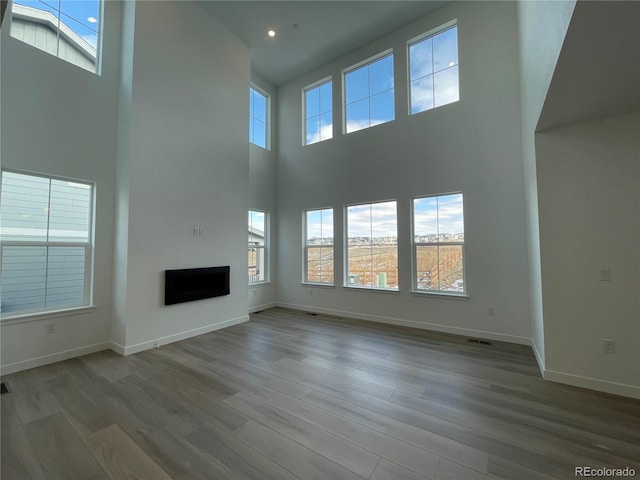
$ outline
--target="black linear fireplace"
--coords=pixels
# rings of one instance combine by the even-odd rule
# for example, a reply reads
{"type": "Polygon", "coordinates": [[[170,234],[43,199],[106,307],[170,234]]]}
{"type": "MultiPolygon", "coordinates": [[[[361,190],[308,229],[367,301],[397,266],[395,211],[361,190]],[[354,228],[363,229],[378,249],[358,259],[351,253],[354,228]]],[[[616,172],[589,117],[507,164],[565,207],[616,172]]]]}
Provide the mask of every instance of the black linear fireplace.
{"type": "Polygon", "coordinates": [[[229,281],[230,266],[228,266],[176,270],[165,270],[165,305],[180,303],[230,294],[229,281]]]}

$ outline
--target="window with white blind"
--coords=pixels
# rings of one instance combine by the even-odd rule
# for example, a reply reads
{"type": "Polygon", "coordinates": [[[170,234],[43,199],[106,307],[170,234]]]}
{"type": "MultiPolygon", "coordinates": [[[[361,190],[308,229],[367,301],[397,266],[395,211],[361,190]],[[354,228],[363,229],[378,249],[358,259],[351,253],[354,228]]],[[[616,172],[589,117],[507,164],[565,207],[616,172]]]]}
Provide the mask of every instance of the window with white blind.
{"type": "Polygon", "coordinates": [[[0,291],[1,309],[4,318],[18,315],[87,306],[91,304],[93,206],[94,200],[93,185],[85,182],[7,171],[2,171],[0,206],[0,241],[2,270],[0,291]]]}

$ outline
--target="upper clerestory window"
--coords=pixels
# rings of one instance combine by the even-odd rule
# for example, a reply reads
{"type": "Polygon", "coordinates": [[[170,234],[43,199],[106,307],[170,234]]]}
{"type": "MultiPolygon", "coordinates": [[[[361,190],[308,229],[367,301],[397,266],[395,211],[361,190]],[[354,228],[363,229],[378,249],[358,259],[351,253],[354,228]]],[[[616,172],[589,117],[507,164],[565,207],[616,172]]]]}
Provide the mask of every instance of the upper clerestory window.
{"type": "Polygon", "coordinates": [[[265,94],[252,87],[249,90],[250,102],[249,123],[249,138],[250,142],[262,148],[269,149],[268,141],[269,97],[265,94]]]}
{"type": "Polygon", "coordinates": [[[333,138],[333,122],[332,99],[332,80],[328,79],[304,89],[305,121],[305,135],[304,144],[308,145],[333,138]]]}
{"type": "Polygon", "coordinates": [[[459,97],[459,74],[457,28],[456,24],[449,26],[441,27],[439,32],[434,34],[428,33],[408,42],[409,62],[410,102],[410,113],[413,114],[458,101],[459,97]]]}
{"type": "Polygon", "coordinates": [[[11,36],[61,59],[96,74],[100,74],[100,56],[101,28],[103,5],[103,0],[49,0],[45,1],[37,0],[14,0],[11,9],[11,36]]]}
{"type": "Polygon", "coordinates": [[[395,120],[393,52],[388,51],[349,69],[344,72],[345,134],[395,120]]]}

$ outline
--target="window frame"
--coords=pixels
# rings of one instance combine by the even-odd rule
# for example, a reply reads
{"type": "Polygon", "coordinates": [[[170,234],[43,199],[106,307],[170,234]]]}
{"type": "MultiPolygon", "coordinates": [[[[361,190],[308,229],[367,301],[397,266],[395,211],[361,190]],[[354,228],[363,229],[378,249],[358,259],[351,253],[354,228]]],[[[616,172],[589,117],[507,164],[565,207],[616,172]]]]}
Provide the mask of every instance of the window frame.
{"type": "MultiPolygon", "coordinates": [[[[398,238],[399,231],[398,226],[398,207],[399,203],[397,199],[388,199],[377,201],[349,204],[344,206],[344,270],[343,287],[350,289],[392,293],[399,293],[401,290],[401,284],[399,268],[399,255],[400,246],[398,238]],[[389,203],[395,202],[396,237],[395,249],[396,247],[396,271],[397,287],[380,287],[364,285],[360,284],[356,285],[350,284],[349,279],[350,274],[349,263],[349,208],[367,206],[372,207],[379,204],[389,203]]],[[[373,246],[372,238],[370,236],[370,242],[367,246],[373,246]]]]}
{"type": "Polygon", "coordinates": [[[323,208],[318,208],[308,209],[303,211],[303,277],[302,284],[325,286],[335,286],[336,271],[335,242],[335,209],[332,207],[325,207],[323,208]],[[331,244],[322,244],[318,246],[313,245],[313,246],[308,245],[308,213],[313,212],[321,212],[322,217],[322,211],[331,210],[331,214],[333,218],[332,225],[333,235],[331,244]],[[316,248],[330,248],[333,250],[333,274],[331,282],[315,281],[309,280],[308,266],[309,250],[316,248]]]}
{"type": "MultiPolygon", "coordinates": [[[[459,102],[460,100],[460,80],[459,70],[460,66],[459,49],[459,40],[457,43],[457,54],[458,60],[456,65],[458,68],[458,100],[441,105],[435,105],[435,87],[433,91],[434,98],[433,107],[415,112],[412,112],[412,87],[411,68],[411,54],[410,50],[412,46],[430,38],[432,38],[453,28],[458,28],[458,19],[453,19],[430,30],[412,38],[406,41],[406,48],[407,88],[407,107],[408,115],[411,116],[426,112],[448,105],[459,102]]],[[[432,74],[439,73],[434,71],[432,74]]],[[[440,72],[445,70],[440,70],[440,72]]]]}
{"type": "Polygon", "coordinates": [[[251,83],[249,89],[250,98],[249,99],[250,106],[249,111],[249,142],[259,148],[261,148],[270,151],[271,149],[271,98],[270,94],[253,83],[251,83]],[[251,134],[252,130],[251,127],[254,119],[261,122],[263,121],[253,115],[251,109],[251,92],[253,91],[265,98],[265,118],[264,122],[265,126],[265,145],[262,146],[254,142],[255,136],[255,130],[253,130],[254,135],[251,134]]]}
{"type": "MultiPolygon", "coordinates": [[[[55,241],[4,240],[0,239],[0,265],[4,256],[4,247],[42,247],[47,249],[51,247],[82,247],[84,251],[83,299],[82,304],[56,305],[49,308],[37,308],[21,310],[0,314],[1,323],[18,319],[36,317],[44,317],[61,312],[72,312],[95,308],[93,303],[95,238],[96,187],[95,182],[81,179],[16,170],[3,168],[0,172],[0,192],[2,188],[5,173],[10,173],[47,179],[50,189],[52,180],[86,185],[90,189],[87,234],[87,241],[55,241]]],[[[51,207],[51,197],[49,197],[47,209],[51,207]]],[[[49,225],[47,225],[47,236],[49,233],[49,225]]],[[[46,303],[46,285],[45,287],[45,305],[46,303]]],[[[45,275],[45,286],[47,281],[47,275],[45,275]]]]}
{"type": "MultiPolygon", "coordinates": [[[[396,87],[395,77],[396,73],[394,48],[390,48],[350,66],[342,70],[342,129],[342,134],[347,135],[366,130],[379,125],[390,123],[396,120],[396,87]],[[366,98],[369,102],[369,126],[357,130],[347,131],[348,114],[347,111],[347,75],[360,69],[373,64],[390,56],[392,58],[393,74],[393,78],[394,82],[391,90],[393,94],[393,118],[384,122],[371,125],[371,121],[370,100],[371,98],[370,91],[366,98]]],[[[376,94],[384,93],[384,91],[376,94]]]]}
{"type": "MultiPolygon", "coordinates": [[[[248,255],[252,248],[258,250],[262,250],[263,260],[263,279],[254,281],[251,280],[251,275],[248,275],[248,284],[250,287],[270,283],[270,263],[269,259],[270,251],[270,227],[269,222],[270,216],[268,211],[256,209],[248,209],[248,229],[250,230],[252,226],[250,222],[252,212],[255,213],[260,213],[264,214],[264,245],[251,245],[251,242],[248,242],[248,255]]],[[[248,270],[251,266],[248,261],[248,270]]],[[[260,276],[258,274],[253,276],[260,276]]],[[[257,264],[255,268],[257,269],[257,264]]]]}
{"type": "MultiPolygon", "coordinates": [[[[75,66],[98,76],[102,76],[102,52],[104,29],[104,12],[106,0],[96,0],[98,4],[96,26],[95,64],[93,71],[61,55],[60,43],[63,39],[71,44],[75,43],[79,46],[77,50],[85,50],[84,56],[91,55],[91,52],[75,41],[74,36],[76,36],[83,41],[82,35],[69,26],[68,22],[63,21],[63,16],[67,17],[76,22],[81,24],[86,28],[90,28],[77,18],[73,18],[68,14],[61,11],[60,6],[60,0],[57,0],[58,4],[57,15],[47,10],[43,10],[13,2],[9,2],[11,6],[6,13],[9,18],[9,26],[10,30],[9,34],[13,39],[37,49],[62,61],[75,66]],[[13,35],[13,27],[14,15],[21,20],[25,20],[28,16],[28,12],[15,12],[15,6],[32,10],[38,13],[33,17],[36,23],[49,26],[54,31],[56,39],[55,46],[55,53],[47,50],[16,36],[13,35]],[[58,24],[54,25],[48,21],[47,16],[53,16],[58,24]]],[[[90,48],[95,48],[90,43],[85,41],[90,48]]],[[[52,8],[51,5],[46,5],[52,8]]]]}
{"type": "MultiPolygon", "coordinates": [[[[307,86],[302,89],[302,103],[303,107],[302,112],[302,146],[307,146],[312,145],[333,139],[335,131],[334,121],[334,116],[333,101],[334,97],[333,78],[331,75],[307,86]],[[322,87],[328,83],[331,83],[331,110],[324,113],[330,113],[332,121],[331,124],[331,137],[324,139],[319,139],[318,141],[309,143],[307,141],[308,136],[307,125],[307,120],[312,117],[307,117],[307,92],[322,87]]],[[[317,116],[313,116],[313,118],[322,116],[321,111],[317,116]]]]}
{"type": "Polygon", "coordinates": [[[423,295],[449,296],[461,298],[469,298],[466,271],[466,242],[464,204],[464,193],[461,191],[454,191],[440,194],[422,195],[411,197],[411,244],[412,266],[412,293],[423,295]],[[463,212],[463,237],[462,241],[446,242],[448,241],[424,242],[416,242],[415,200],[431,198],[439,198],[458,194],[462,196],[463,212]],[[426,247],[443,247],[460,246],[462,259],[462,272],[463,288],[461,291],[447,290],[440,290],[418,289],[418,270],[417,251],[419,247],[426,247]]]}

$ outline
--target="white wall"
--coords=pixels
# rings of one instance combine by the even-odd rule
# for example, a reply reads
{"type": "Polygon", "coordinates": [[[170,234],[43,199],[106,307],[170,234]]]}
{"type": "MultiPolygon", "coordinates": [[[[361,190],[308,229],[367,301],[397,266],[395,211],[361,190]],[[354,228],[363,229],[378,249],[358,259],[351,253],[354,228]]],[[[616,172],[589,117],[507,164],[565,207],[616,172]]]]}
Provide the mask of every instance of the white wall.
{"type": "Polygon", "coordinates": [[[251,83],[268,94],[271,102],[270,129],[270,149],[264,149],[250,143],[249,208],[269,212],[270,239],[269,252],[270,283],[249,286],[248,295],[249,311],[252,312],[275,306],[277,288],[276,290],[278,273],[276,255],[278,214],[277,209],[277,155],[278,133],[277,110],[278,99],[276,87],[256,73],[252,72],[251,83]]]}
{"type": "Polygon", "coordinates": [[[538,133],[536,143],[538,180],[546,361],[545,378],[577,385],[640,398],[640,209],[640,112],[538,133]],[[613,339],[616,344],[616,354],[603,354],[602,339],[613,339]],[[610,268],[612,281],[598,281],[599,268],[610,268]]]}
{"type": "Polygon", "coordinates": [[[116,263],[126,266],[117,272],[124,282],[116,297],[117,325],[117,350],[129,353],[247,320],[247,215],[249,192],[248,91],[250,75],[250,59],[247,47],[194,2],[136,2],[131,81],[131,103],[121,102],[120,120],[131,124],[130,132],[120,136],[118,172],[118,245],[116,263]],[[231,295],[164,307],[164,270],[213,266],[231,265],[231,295]],[[193,227],[203,227],[206,233],[204,237],[194,237],[193,227]]]}
{"type": "Polygon", "coordinates": [[[2,167],[30,172],[88,180],[96,183],[95,242],[94,296],[95,308],[76,315],[33,317],[30,321],[14,323],[3,321],[0,327],[2,373],[7,373],[107,347],[110,337],[112,279],[114,172],[116,150],[120,33],[120,3],[107,2],[104,11],[104,38],[102,76],[97,76],[10,37],[8,19],[3,23],[1,51],[1,145],[2,167]],[[45,334],[46,325],[55,324],[56,333],[45,334]]]}
{"type": "Polygon", "coordinates": [[[544,370],[545,360],[544,324],[542,302],[538,213],[538,196],[536,172],[536,156],[534,135],[538,121],[576,2],[572,0],[566,1],[518,1],[518,29],[521,95],[522,132],[528,249],[527,248],[531,305],[532,343],[540,368],[544,370]]]}
{"type": "Polygon", "coordinates": [[[516,5],[512,3],[454,3],[280,88],[279,92],[278,209],[279,214],[278,277],[278,298],[281,305],[504,340],[529,344],[530,332],[525,212],[521,137],[516,5]],[[465,300],[411,294],[410,198],[414,196],[459,191],[465,194],[466,276],[469,298],[465,300]],[[400,293],[358,291],[342,288],[343,207],[347,204],[396,198],[398,206],[400,293]],[[461,101],[410,117],[407,113],[406,60],[406,40],[454,19],[458,20],[461,101]],[[341,135],[340,93],[342,69],[391,47],[395,50],[396,121],[348,135],[341,135]],[[302,287],[302,210],[330,206],[336,210],[336,288],[302,287]],[[301,147],[301,88],[332,74],[334,80],[334,140],[301,147]],[[488,316],[489,307],[495,307],[496,316],[488,316]]]}

